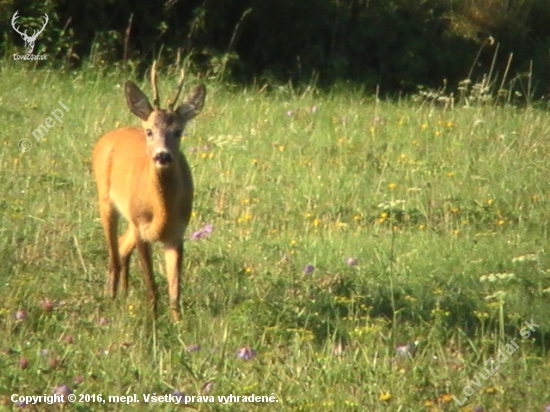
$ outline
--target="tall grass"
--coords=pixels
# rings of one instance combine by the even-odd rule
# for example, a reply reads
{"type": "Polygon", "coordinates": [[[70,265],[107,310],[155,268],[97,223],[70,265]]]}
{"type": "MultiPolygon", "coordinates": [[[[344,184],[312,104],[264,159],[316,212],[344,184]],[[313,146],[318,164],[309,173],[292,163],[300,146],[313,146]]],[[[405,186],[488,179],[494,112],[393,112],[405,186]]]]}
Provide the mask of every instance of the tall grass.
{"type": "MultiPolygon", "coordinates": [[[[128,73],[83,71],[76,72],[32,71],[14,64],[2,66],[0,107],[4,138],[1,147],[0,325],[1,396],[5,410],[12,408],[10,394],[39,395],[66,383],[76,394],[139,395],[138,410],[174,410],[169,403],[145,405],[142,394],[166,394],[178,389],[189,395],[275,395],[278,402],[255,405],[266,410],[357,410],[450,411],[459,409],[451,396],[463,399],[463,388],[496,352],[532,319],[539,327],[500,368],[500,372],[481,384],[463,406],[473,410],[541,410],[548,402],[549,366],[547,343],[550,281],[548,256],[550,119],[545,112],[532,108],[497,107],[482,104],[448,110],[409,101],[380,101],[367,94],[343,88],[322,94],[311,87],[304,92],[281,86],[267,91],[252,87],[241,89],[215,82],[208,84],[207,105],[181,142],[196,180],[196,205],[188,235],[209,223],[215,228],[209,237],[187,242],[183,284],[183,322],[171,324],[166,293],[161,293],[160,318],[151,323],[137,263],[132,265],[129,298],[112,301],[103,296],[107,265],[106,248],[97,212],[94,183],[90,171],[91,149],[99,136],[118,125],[138,124],[125,106],[120,86],[128,73]],[[61,124],[54,125],[40,143],[30,135],[58,105],[59,100],[69,108],[61,124]],[[19,139],[30,139],[33,148],[23,154],[18,148],[19,139]]],[[[217,401],[190,405],[197,410],[249,410],[255,407],[243,403],[223,404],[217,401]]],[[[72,405],[75,410],[126,410],[123,405],[90,402],[72,405]]],[[[162,258],[157,248],[154,267],[161,290],[166,290],[162,258]]],[[[163,77],[160,90],[166,94],[175,79],[163,77]]]]}

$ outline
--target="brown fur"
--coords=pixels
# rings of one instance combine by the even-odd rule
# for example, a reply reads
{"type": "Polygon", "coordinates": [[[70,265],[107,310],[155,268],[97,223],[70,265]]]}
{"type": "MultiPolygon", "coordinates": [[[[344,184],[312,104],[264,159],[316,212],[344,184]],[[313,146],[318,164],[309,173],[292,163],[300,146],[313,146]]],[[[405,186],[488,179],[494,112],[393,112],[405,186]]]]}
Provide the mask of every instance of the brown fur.
{"type": "Polygon", "coordinates": [[[93,152],[93,168],[97,186],[101,219],[108,245],[110,262],[107,283],[107,291],[114,298],[119,287],[126,293],[128,286],[128,272],[131,252],[137,248],[149,299],[154,310],[156,306],[156,288],[153,276],[150,246],[151,242],[160,241],[164,245],[167,276],[171,309],[174,320],[179,318],[179,298],[181,271],[183,256],[183,237],[191,216],[193,197],[193,182],[189,165],[179,149],[179,137],[188,121],[201,111],[206,91],[203,85],[192,90],[186,101],[174,111],[151,107],[145,95],[130,81],[126,85],[126,97],[131,111],[142,119],[142,128],[126,127],[109,132],[98,141],[93,152]],[[130,223],[125,233],[118,239],[118,221],[120,214],[130,223]],[[169,162],[159,156],[170,157],[169,162]]]}

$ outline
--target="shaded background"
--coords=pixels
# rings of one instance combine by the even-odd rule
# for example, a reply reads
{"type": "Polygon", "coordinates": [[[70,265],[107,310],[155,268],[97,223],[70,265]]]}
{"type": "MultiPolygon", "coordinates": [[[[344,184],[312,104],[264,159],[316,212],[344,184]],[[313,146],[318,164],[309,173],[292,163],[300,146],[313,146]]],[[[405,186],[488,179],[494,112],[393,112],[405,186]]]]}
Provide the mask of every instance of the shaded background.
{"type": "Polygon", "coordinates": [[[196,71],[237,82],[271,82],[276,81],[328,85],[342,81],[358,82],[368,87],[379,85],[383,93],[416,91],[419,86],[456,88],[460,81],[469,78],[475,83],[488,73],[495,83],[502,83],[510,57],[511,63],[504,82],[521,91],[539,97],[550,94],[550,1],[545,0],[176,0],[141,2],[129,0],[102,0],[96,1],[52,0],[0,1],[1,52],[5,59],[12,59],[11,53],[25,53],[22,38],[11,27],[12,14],[18,9],[21,29],[40,27],[42,14],[47,12],[50,20],[44,32],[38,37],[34,54],[48,53],[48,61],[28,64],[76,67],[87,61],[93,65],[136,64],[144,70],[158,56],[168,62],[186,58],[196,71]]]}

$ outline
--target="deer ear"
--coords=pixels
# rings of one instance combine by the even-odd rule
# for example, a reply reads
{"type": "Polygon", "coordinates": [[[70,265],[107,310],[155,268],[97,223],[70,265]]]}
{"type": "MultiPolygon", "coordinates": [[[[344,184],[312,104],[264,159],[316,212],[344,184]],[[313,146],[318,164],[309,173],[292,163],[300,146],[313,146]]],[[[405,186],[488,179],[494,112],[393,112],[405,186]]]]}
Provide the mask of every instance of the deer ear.
{"type": "Polygon", "coordinates": [[[130,110],[134,114],[142,120],[146,121],[153,110],[153,109],[149,102],[147,97],[139,88],[136,84],[131,81],[127,81],[125,84],[125,94],[127,103],[130,110]]]}
{"type": "Polygon", "coordinates": [[[177,109],[177,113],[187,121],[193,118],[198,114],[199,114],[203,107],[206,95],[206,89],[205,85],[199,85],[192,89],[186,99],[177,109]]]}

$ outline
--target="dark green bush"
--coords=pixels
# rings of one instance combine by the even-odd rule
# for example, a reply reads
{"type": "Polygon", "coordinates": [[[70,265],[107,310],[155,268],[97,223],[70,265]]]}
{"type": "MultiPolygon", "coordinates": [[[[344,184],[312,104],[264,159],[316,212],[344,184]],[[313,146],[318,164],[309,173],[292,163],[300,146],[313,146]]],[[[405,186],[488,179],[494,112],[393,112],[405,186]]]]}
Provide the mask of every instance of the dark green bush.
{"type": "MultiPolygon", "coordinates": [[[[503,74],[510,53],[514,53],[509,80],[533,66],[533,83],[539,93],[546,91],[549,61],[550,31],[547,24],[550,14],[550,3],[544,0],[510,1],[506,9],[499,1],[463,0],[368,0],[224,0],[145,2],[103,0],[99,2],[80,2],[57,0],[49,2],[0,0],[0,28],[4,34],[0,46],[5,58],[10,59],[13,52],[23,53],[23,41],[11,28],[11,16],[18,9],[22,28],[39,27],[43,13],[48,13],[50,20],[46,30],[38,38],[35,53],[48,53],[48,61],[40,64],[77,66],[87,59],[93,64],[105,64],[131,59],[146,67],[160,55],[169,62],[175,60],[177,54],[191,59],[197,70],[244,81],[262,77],[284,81],[309,82],[314,77],[325,83],[341,80],[359,81],[371,86],[380,85],[383,91],[413,91],[419,85],[440,87],[445,81],[452,87],[468,76],[481,45],[489,35],[500,45],[495,68],[497,74],[503,74]]],[[[496,49],[485,47],[472,70],[473,81],[489,71],[496,49]]]]}

